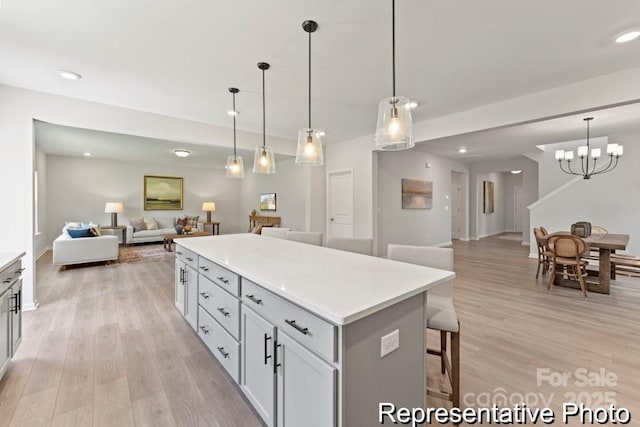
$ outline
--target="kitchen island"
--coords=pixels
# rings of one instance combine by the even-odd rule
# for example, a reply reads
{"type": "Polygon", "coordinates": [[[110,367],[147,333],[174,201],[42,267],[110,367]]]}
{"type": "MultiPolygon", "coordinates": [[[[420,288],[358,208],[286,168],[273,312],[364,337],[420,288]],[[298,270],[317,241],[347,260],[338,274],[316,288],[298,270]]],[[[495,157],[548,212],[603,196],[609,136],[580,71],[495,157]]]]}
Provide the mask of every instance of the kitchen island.
{"type": "Polygon", "coordinates": [[[249,234],[176,239],[176,306],[233,379],[268,426],[376,426],[379,402],[388,402],[400,407],[423,407],[426,387],[425,355],[426,299],[428,289],[454,278],[451,272],[295,242],[249,234]]]}

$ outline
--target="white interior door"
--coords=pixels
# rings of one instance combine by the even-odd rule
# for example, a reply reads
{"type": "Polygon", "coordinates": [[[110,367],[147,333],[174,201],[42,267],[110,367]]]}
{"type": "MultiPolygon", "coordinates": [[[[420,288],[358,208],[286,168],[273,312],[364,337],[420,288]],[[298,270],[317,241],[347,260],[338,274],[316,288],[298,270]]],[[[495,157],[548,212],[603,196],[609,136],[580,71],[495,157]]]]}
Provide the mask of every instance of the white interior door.
{"type": "Polygon", "coordinates": [[[462,174],[457,172],[452,172],[451,179],[452,183],[451,188],[451,213],[452,235],[452,239],[458,239],[461,237],[463,230],[463,222],[464,214],[463,209],[462,174]]]}
{"type": "Polygon", "coordinates": [[[522,203],[522,190],[521,186],[516,185],[514,188],[514,199],[513,197],[514,203],[514,231],[521,231],[522,229],[521,222],[522,224],[522,217],[521,219],[522,213],[521,209],[522,203]]]}
{"type": "Polygon", "coordinates": [[[327,229],[328,231],[328,236],[339,237],[353,237],[353,175],[352,171],[343,171],[339,172],[332,172],[328,174],[328,217],[329,221],[327,229]]]}

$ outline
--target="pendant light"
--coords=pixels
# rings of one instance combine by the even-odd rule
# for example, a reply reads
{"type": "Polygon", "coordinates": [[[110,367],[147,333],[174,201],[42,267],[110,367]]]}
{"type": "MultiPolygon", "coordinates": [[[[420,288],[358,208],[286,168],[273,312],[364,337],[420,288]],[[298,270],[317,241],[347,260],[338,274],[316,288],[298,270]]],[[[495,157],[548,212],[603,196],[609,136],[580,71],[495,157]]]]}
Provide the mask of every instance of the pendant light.
{"type": "Polygon", "coordinates": [[[276,174],[276,169],[273,148],[266,146],[265,114],[265,71],[270,68],[270,64],[263,62],[256,64],[261,71],[262,69],[262,89],[263,123],[263,142],[262,146],[257,146],[255,152],[253,170],[254,173],[265,174],[276,174]]]}
{"type": "Polygon", "coordinates": [[[393,87],[392,97],[384,99],[379,104],[375,142],[375,148],[381,150],[400,150],[409,149],[415,146],[412,136],[412,121],[410,103],[409,99],[396,96],[395,65],[395,0],[392,0],[392,55],[393,87]]]}
{"type": "Polygon", "coordinates": [[[236,88],[229,88],[229,92],[233,93],[232,94],[233,100],[233,111],[233,155],[228,156],[226,166],[226,178],[244,178],[244,172],[243,161],[242,157],[237,155],[236,146],[236,103],[235,101],[236,95],[240,90],[236,88]]]}
{"type": "Polygon", "coordinates": [[[321,138],[321,133],[318,129],[313,129],[311,125],[311,34],[317,30],[318,25],[315,21],[309,20],[303,21],[302,28],[309,34],[308,42],[309,46],[308,83],[308,128],[300,129],[298,133],[298,139],[295,164],[300,165],[304,165],[319,166],[323,165],[323,152],[321,138]]]}

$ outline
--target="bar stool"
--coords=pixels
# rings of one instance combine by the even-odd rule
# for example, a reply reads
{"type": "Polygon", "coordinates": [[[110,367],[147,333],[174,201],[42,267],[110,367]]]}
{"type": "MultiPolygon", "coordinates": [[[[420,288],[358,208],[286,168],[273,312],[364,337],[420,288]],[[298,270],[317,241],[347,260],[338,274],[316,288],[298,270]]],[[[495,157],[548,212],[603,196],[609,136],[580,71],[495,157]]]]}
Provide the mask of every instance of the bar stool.
{"type": "Polygon", "coordinates": [[[373,239],[369,238],[336,237],[327,237],[326,247],[350,252],[359,253],[365,255],[373,255],[373,239]]]}
{"type": "MultiPolygon", "coordinates": [[[[451,401],[454,407],[460,407],[460,326],[453,303],[453,290],[452,281],[448,281],[428,291],[427,298],[427,328],[440,331],[440,350],[427,349],[427,353],[439,356],[441,360],[441,373],[447,375],[451,384],[452,393],[427,388],[427,395],[434,397],[451,401]],[[447,349],[447,335],[451,335],[451,354],[449,355],[447,349]]],[[[388,244],[388,258],[393,260],[416,264],[445,270],[453,271],[453,249],[444,248],[388,244]]]]}

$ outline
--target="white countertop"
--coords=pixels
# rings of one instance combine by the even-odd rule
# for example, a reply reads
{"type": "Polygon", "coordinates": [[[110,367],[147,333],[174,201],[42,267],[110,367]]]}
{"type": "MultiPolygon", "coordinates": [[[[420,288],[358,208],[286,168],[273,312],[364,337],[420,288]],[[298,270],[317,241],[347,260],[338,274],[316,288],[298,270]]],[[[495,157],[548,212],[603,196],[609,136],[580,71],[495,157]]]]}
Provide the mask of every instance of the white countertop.
{"type": "Polygon", "coordinates": [[[1,271],[20,258],[25,255],[25,252],[7,252],[5,253],[0,253],[0,271],[1,271]]]}
{"type": "Polygon", "coordinates": [[[453,272],[403,263],[382,258],[363,255],[248,233],[176,239],[178,244],[223,266],[337,325],[348,324],[399,302],[455,277],[453,272]]]}

